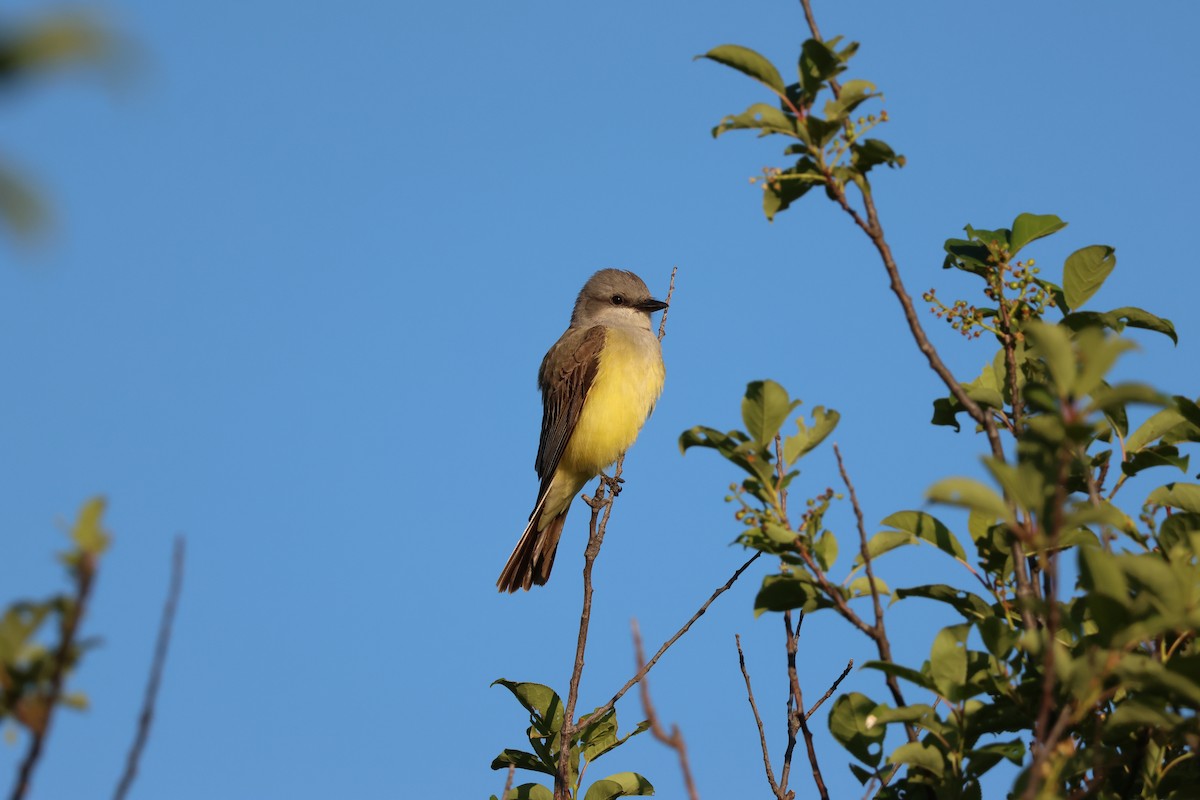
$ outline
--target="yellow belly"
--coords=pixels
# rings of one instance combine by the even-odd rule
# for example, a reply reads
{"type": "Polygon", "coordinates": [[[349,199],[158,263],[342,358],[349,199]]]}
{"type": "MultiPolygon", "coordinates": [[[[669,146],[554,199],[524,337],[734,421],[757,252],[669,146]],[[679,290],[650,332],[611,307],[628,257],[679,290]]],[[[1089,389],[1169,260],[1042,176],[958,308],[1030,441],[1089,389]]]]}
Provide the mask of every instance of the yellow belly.
{"type": "Polygon", "coordinates": [[[613,462],[634,443],[641,428],[651,412],[661,392],[665,374],[657,339],[649,331],[612,327],[607,329],[605,343],[597,373],[589,390],[580,416],[559,465],[559,470],[585,476],[584,482],[613,462]]]}

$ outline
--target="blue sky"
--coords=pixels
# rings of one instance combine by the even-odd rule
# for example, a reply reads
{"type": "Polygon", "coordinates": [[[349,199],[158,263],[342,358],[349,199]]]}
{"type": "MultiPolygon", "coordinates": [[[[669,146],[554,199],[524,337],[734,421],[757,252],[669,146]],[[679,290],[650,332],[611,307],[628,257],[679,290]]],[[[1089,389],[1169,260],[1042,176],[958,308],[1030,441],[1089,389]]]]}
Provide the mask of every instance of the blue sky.
{"type": "MultiPolygon", "coordinates": [[[[786,68],[806,34],[795,2],[602,3],[171,3],[111,0],[100,11],[136,48],[137,70],[119,79],[65,74],[0,98],[0,154],[35,178],[57,211],[56,235],[31,252],[5,245],[0,280],[0,357],[8,389],[0,425],[1,600],[42,595],[59,585],[57,527],[91,494],[107,495],[115,546],[105,561],[87,631],[104,639],[71,685],[91,695],[91,711],[59,715],[35,788],[37,798],[92,796],[115,783],[136,718],[176,532],[188,535],[187,581],[155,727],[135,792],[143,798],[486,797],[504,784],[490,759],[521,741],[526,720],[496,677],[566,686],[577,625],[586,514],[573,511],[550,585],[524,596],[497,596],[493,583],[525,521],[537,490],[532,464],[541,414],[533,376],[585,279],[599,267],[632,268],[663,294],[673,264],[680,267],[664,350],[669,372],[663,398],[626,463],[626,480],[596,572],[598,594],[580,708],[596,707],[632,674],[631,616],[654,649],[744,560],[724,488],[737,476],[708,452],[678,453],[676,437],[694,424],[733,428],[746,381],[772,376],[806,403],[840,410],[839,441],[871,527],[894,510],[922,507],[924,489],[943,475],[977,473],[981,440],[928,426],[931,400],[943,393],[909,338],[874,252],[844,217],[814,195],[768,225],[748,177],[779,160],[777,143],[708,133],[720,118],[766,98],[748,79],[691,57],[726,41],[754,47],[786,68]]],[[[1168,370],[1170,390],[1195,395],[1200,333],[1192,311],[1200,286],[1188,241],[1195,224],[1198,168],[1187,139],[1197,117],[1188,93],[1200,67],[1193,39],[1200,12],[1185,4],[1011,4],[815,2],[823,32],[863,42],[851,74],[879,84],[892,121],[880,132],[910,163],[874,180],[881,214],[910,291],[964,297],[973,285],[941,270],[941,243],[966,225],[1001,227],[1022,211],[1059,214],[1071,226],[1031,252],[1052,276],[1069,251],[1096,242],[1117,247],[1118,267],[1092,307],[1141,306],[1175,321],[1181,344],[1148,333],[1120,368],[1127,378],[1168,370]]],[[[741,633],[779,765],[786,693],[781,623],[750,611],[766,563],[746,574],[650,676],[659,713],[684,729],[703,797],[734,797],[767,790],[732,640],[741,633]]],[[[818,697],[849,659],[871,659],[867,640],[819,613],[805,623],[800,660],[806,697],[818,697]]],[[[644,736],[595,767],[644,772],[667,798],[684,796],[671,753],[644,736]]],[[[913,600],[888,617],[900,659],[920,664],[943,612],[913,600]]],[[[894,555],[879,571],[894,585],[962,580],[937,551],[894,555]]],[[[972,379],[991,352],[929,322],[930,333],[957,374],[972,379]]],[[[822,721],[817,745],[835,798],[859,790],[822,721]]],[[[809,458],[794,491],[807,497],[839,483],[829,449],[809,458]]],[[[874,674],[855,671],[842,686],[884,699],[874,674]]],[[[855,538],[844,503],[829,518],[847,552],[855,538]]],[[[0,774],[10,774],[23,748],[0,743],[0,774]]],[[[617,708],[626,727],[642,718],[633,697],[617,708]]],[[[51,7],[27,0],[10,4],[14,18],[51,7]]]]}

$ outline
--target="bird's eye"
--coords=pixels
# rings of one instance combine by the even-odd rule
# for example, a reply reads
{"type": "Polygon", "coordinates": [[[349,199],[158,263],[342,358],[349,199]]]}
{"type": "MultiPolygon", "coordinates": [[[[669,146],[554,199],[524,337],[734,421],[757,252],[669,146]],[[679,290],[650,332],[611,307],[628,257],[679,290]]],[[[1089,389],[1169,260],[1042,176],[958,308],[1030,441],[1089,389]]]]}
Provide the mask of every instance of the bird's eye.
{"type": "Polygon", "coordinates": [[[614,294],[611,299],[614,305],[623,305],[625,302],[625,298],[619,294],[614,294]]]}

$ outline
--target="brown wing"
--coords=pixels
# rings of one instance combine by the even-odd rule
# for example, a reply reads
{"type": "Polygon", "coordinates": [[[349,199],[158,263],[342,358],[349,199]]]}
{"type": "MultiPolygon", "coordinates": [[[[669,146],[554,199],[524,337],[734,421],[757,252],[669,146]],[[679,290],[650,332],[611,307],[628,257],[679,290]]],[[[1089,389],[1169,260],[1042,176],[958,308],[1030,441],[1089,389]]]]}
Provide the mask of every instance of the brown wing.
{"type": "Polygon", "coordinates": [[[541,435],[535,468],[542,483],[539,495],[544,493],[556,469],[581,413],[585,399],[597,372],[599,364],[599,355],[605,340],[605,329],[602,325],[589,328],[569,329],[549,351],[543,361],[539,376],[539,385],[542,391],[544,412],[541,435]]]}

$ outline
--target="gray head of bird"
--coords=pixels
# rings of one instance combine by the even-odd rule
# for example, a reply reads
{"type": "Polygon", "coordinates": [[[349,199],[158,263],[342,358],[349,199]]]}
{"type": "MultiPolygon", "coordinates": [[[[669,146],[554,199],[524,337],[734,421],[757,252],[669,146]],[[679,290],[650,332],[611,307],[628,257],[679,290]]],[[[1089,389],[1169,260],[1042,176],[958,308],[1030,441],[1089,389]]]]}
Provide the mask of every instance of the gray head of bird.
{"type": "Polygon", "coordinates": [[[574,307],[571,324],[576,327],[598,325],[630,325],[651,330],[651,313],[667,307],[667,303],[653,298],[648,288],[641,278],[629,271],[609,268],[598,271],[589,279],[580,292],[574,307]]]}

